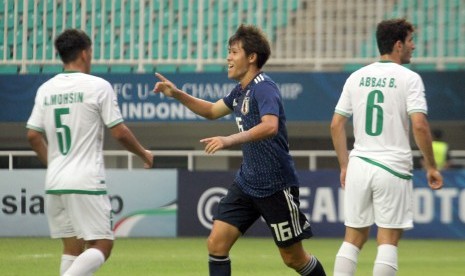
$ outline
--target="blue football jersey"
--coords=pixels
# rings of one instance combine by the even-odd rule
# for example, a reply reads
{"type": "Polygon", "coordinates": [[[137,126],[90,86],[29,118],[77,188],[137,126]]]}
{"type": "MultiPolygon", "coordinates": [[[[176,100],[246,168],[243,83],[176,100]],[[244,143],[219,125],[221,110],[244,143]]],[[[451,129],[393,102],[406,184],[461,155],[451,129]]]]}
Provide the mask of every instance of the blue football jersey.
{"type": "Polygon", "coordinates": [[[261,123],[261,118],[265,115],[276,115],[279,119],[279,127],[277,135],[266,139],[242,144],[243,160],[240,168],[235,177],[235,181],[245,193],[255,197],[265,197],[285,188],[292,186],[299,186],[299,184],[293,160],[289,153],[287,130],[285,124],[286,120],[280,92],[276,84],[273,80],[263,73],[259,73],[243,90],[239,83],[223,100],[228,107],[234,112],[239,131],[246,131],[261,123]]]}

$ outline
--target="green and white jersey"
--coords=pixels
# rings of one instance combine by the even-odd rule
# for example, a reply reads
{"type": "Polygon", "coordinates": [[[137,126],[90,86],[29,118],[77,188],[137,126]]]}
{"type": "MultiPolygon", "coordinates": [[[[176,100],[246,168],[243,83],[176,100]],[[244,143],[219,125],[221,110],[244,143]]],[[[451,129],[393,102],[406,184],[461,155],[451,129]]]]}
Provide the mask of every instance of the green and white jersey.
{"type": "Polygon", "coordinates": [[[335,109],[336,113],[349,117],[353,115],[353,124],[355,141],[353,149],[349,156],[358,156],[395,174],[400,177],[406,178],[410,177],[413,163],[409,137],[409,115],[416,112],[427,113],[427,105],[424,92],[424,87],[421,77],[416,73],[402,66],[392,62],[375,62],[360,69],[353,73],[347,80],[335,109]]]}
{"type": "Polygon", "coordinates": [[[123,121],[115,93],[110,83],[99,77],[77,72],[66,72],[57,75],[40,86],[36,95],[34,107],[26,127],[38,131],[45,133],[48,143],[48,166],[46,176],[46,193],[66,193],[105,194],[106,190],[103,153],[104,126],[113,127],[123,121]]]}

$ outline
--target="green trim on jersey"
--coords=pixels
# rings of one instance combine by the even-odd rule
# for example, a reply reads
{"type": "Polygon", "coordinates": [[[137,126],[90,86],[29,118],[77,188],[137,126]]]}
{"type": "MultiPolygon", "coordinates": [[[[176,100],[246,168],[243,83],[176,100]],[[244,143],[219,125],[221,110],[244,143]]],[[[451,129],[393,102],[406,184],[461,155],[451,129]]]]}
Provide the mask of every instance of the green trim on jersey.
{"type": "Polygon", "coordinates": [[[34,126],[29,124],[28,125],[27,123],[26,128],[34,130],[40,132],[44,132],[44,129],[43,129],[39,127],[34,126]]]}
{"type": "Polygon", "coordinates": [[[351,114],[338,110],[335,110],[335,114],[336,113],[343,116],[348,118],[351,117],[351,114]]]}
{"type": "Polygon", "coordinates": [[[61,73],[83,73],[81,71],[73,70],[65,70],[61,73]]]}
{"type": "Polygon", "coordinates": [[[107,194],[107,191],[105,190],[94,191],[86,190],[75,190],[68,189],[64,190],[46,190],[46,194],[78,194],[97,195],[102,195],[107,194]]]}
{"type": "Polygon", "coordinates": [[[123,119],[119,119],[107,125],[108,128],[111,128],[123,122],[124,121],[123,119]]]}
{"type": "Polygon", "coordinates": [[[357,156],[355,156],[369,163],[379,167],[398,177],[402,179],[408,180],[412,179],[412,176],[410,175],[400,174],[402,173],[397,172],[382,164],[365,157],[357,156]]]}
{"type": "Polygon", "coordinates": [[[427,111],[422,109],[415,109],[408,112],[409,116],[410,115],[414,113],[423,113],[427,115],[427,111]]]}
{"type": "Polygon", "coordinates": [[[382,63],[395,63],[393,61],[389,60],[380,60],[377,62],[382,63]]]}

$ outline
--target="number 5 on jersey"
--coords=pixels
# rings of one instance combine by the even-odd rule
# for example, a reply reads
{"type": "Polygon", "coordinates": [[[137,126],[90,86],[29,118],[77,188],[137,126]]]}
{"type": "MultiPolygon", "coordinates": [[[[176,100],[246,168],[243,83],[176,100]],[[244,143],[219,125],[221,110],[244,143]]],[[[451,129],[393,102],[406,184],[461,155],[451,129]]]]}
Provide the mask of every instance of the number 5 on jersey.
{"type": "Polygon", "coordinates": [[[69,108],[58,108],[56,109],[55,110],[55,121],[56,131],[58,142],[60,152],[64,155],[68,153],[71,146],[71,133],[70,129],[67,125],[63,124],[62,117],[68,114],[69,114],[69,108]]]}

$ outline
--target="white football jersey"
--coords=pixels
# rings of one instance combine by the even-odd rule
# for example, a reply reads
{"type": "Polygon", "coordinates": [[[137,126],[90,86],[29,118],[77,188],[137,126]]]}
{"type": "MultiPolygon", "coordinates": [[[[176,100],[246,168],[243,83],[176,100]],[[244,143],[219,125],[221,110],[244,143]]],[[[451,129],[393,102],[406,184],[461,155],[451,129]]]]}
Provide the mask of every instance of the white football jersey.
{"type": "Polygon", "coordinates": [[[424,92],[424,87],[421,77],[416,73],[398,64],[391,62],[375,62],[360,69],[353,73],[347,80],[335,109],[336,113],[349,117],[353,115],[353,124],[355,140],[354,147],[349,156],[365,157],[387,167],[395,172],[411,176],[412,164],[412,156],[409,136],[410,114],[417,112],[427,113],[427,105],[424,92]]]}
{"type": "Polygon", "coordinates": [[[103,152],[104,126],[113,127],[123,121],[115,93],[110,83],[99,77],[77,72],[66,72],[57,75],[40,86],[37,92],[32,113],[27,123],[27,127],[45,133],[48,143],[48,164],[45,187],[47,193],[79,193],[96,194],[106,192],[103,152]]]}

